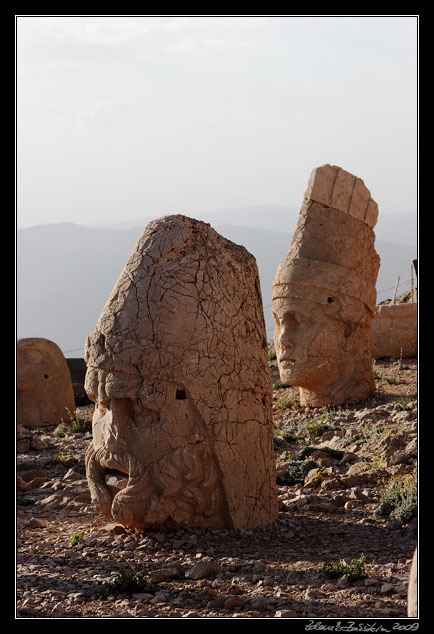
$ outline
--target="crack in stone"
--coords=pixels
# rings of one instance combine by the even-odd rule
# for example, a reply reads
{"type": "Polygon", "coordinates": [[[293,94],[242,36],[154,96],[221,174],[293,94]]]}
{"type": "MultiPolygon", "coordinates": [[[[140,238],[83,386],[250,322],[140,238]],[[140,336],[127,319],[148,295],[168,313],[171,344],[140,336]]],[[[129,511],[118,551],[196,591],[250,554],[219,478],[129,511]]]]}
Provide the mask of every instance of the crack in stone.
{"type": "MultiPolygon", "coordinates": [[[[264,317],[256,262],[247,250],[219,236],[209,225],[178,215],[160,219],[149,224],[136,246],[98,321],[95,333],[89,337],[86,355],[90,383],[111,380],[107,387],[116,411],[116,398],[129,398],[134,405],[117,423],[122,426],[122,439],[135,459],[142,462],[144,475],[141,482],[116,494],[112,504],[113,517],[135,527],[166,527],[170,524],[251,528],[268,524],[277,517],[277,508],[270,385],[264,317]],[[189,481],[194,473],[192,488],[180,489],[176,483],[189,481]],[[215,482],[215,490],[205,494],[210,482],[215,482]],[[152,407],[153,416],[146,418],[147,407],[152,407]],[[184,491],[178,499],[173,491],[184,491]],[[146,435],[141,431],[147,420],[146,435]]],[[[94,419],[95,443],[104,445],[104,425],[114,424],[107,420],[101,423],[94,419]]],[[[104,486],[98,479],[99,469],[92,469],[90,485],[97,495],[104,496],[104,486]]],[[[91,390],[104,393],[104,385],[91,390]]]]}

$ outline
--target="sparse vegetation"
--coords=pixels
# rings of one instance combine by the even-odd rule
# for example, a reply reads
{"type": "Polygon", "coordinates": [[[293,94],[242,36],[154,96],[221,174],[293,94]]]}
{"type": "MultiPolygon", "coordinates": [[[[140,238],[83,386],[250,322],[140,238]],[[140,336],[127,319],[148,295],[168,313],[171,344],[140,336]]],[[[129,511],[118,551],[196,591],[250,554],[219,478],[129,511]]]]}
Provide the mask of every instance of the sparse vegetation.
{"type": "Polygon", "coordinates": [[[312,420],[307,423],[307,432],[309,436],[318,437],[322,436],[324,433],[330,429],[330,425],[324,421],[318,420],[312,420]]]}
{"type": "Polygon", "coordinates": [[[380,503],[377,512],[378,516],[397,520],[403,523],[407,523],[416,516],[417,510],[417,480],[415,475],[411,474],[394,475],[384,482],[384,485],[380,492],[380,503]]]}
{"type": "Polygon", "coordinates": [[[138,571],[134,566],[129,566],[129,568],[124,568],[120,570],[116,580],[106,585],[102,593],[104,596],[128,595],[130,596],[137,593],[147,593],[154,594],[158,591],[159,587],[156,583],[152,582],[145,573],[138,571]]]}
{"type": "Polygon", "coordinates": [[[387,468],[387,460],[383,457],[376,454],[371,455],[370,468],[372,469],[379,470],[387,468]]]}
{"type": "Polygon", "coordinates": [[[269,347],[268,350],[268,358],[271,362],[271,360],[275,360],[277,359],[277,355],[275,349],[274,351],[274,347],[269,347]]]}
{"type": "Polygon", "coordinates": [[[73,454],[74,453],[70,450],[57,454],[54,458],[54,461],[58,463],[62,464],[66,467],[71,467],[76,463],[79,461],[79,457],[73,454]]]}
{"type": "Polygon", "coordinates": [[[313,460],[302,460],[287,458],[279,462],[281,467],[286,467],[286,473],[278,478],[278,482],[281,484],[292,485],[304,482],[306,476],[309,471],[320,466],[313,460]]]}
{"type": "Polygon", "coordinates": [[[391,385],[395,384],[399,382],[399,374],[401,371],[408,370],[409,366],[402,361],[402,348],[401,350],[401,355],[399,359],[398,359],[389,366],[387,374],[381,372],[377,369],[376,360],[373,361],[373,367],[374,377],[376,380],[380,380],[386,383],[391,385]]]}
{"type": "Polygon", "coordinates": [[[285,383],[279,381],[274,383],[273,384],[273,390],[281,389],[291,387],[285,383]]]}
{"type": "Polygon", "coordinates": [[[410,403],[414,402],[414,400],[415,400],[413,396],[402,396],[396,400],[396,404],[399,409],[403,411],[407,411],[411,410],[410,403]]]}
{"type": "Polygon", "coordinates": [[[347,444],[359,445],[364,444],[368,444],[387,436],[394,437],[398,436],[392,429],[389,425],[382,423],[377,423],[375,424],[365,424],[362,429],[360,433],[344,441],[347,444]]]}
{"type": "Polygon", "coordinates": [[[69,417],[68,423],[63,420],[56,433],[57,436],[61,438],[70,435],[77,433],[92,433],[92,421],[87,420],[83,420],[78,417],[77,412],[73,413],[66,407],[69,417]]]}
{"type": "Polygon", "coordinates": [[[277,439],[277,441],[282,440],[286,442],[292,442],[296,440],[296,438],[291,432],[287,431],[283,431],[277,430],[274,435],[275,439],[277,439]]]}
{"type": "Polygon", "coordinates": [[[319,418],[315,419],[301,420],[287,426],[288,427],[284,430],[296,439],[304,439],[310,437],[318,438],[331,429],[329,421],[331,419],[327,418],[319,418]]]}
{"type": "Polygon", "coordinates": [[[365,557],[363,554],[358,558],[352,559],[350,565],[348,565],[342,560],[335,562],[328,560],[323,564],[322,571],[327,577],[336,579],[343,576],[347,577],[349,581],[355,581],[366,577],[365,561],[365,557]]]}
{"type": "Polygon", "coordinates": [[[294,397],[281,397],[281,398],[277,400],[275,404],[278,409],[282,409],[293,408],[297,409],[300,405],[298,400],[294,397]]]}
{"type": "Polygon", "coordinates": [[[75,546],[81,542],[84,538],[84,534],[82,533],[74,533],[71,537],[69,541],[71,546],[75,546]]]}
{"type": "MultiPolygon", "coordinates": [[[[186,616],[222,618],[241,616],[252,608],[270,619],[288,601],[274,602],[266,578],[271,574],[275,588],[282,587],[291,599],[287,607],[301,616],[346,618],[355,613],[376,619],[381,611],[404,617],[407,609],[406,581],[417,537],[415,476],[417,452],[417,396],[414,360],[407,359],[411,369],[400,371],[397,385],[377,382],[377,394],[362,402],[340,407],[305,408],[295,400],[285,409],[273,407],[274,451],[279,514],[275,522],[263,529],[247,530],[181,528],[174,531],[147,530],[142,533],[115,526],[95,510],[86,480],[75,475],[85,476],[85,453],[92,439],[79,428],[89,408],[65,411],[63,425],[29,430],[17,455],[17,527],[19,572],[17,609],[20,617],[99,618],[179,618],[186,616]],[[222,571],[197,580],[189,572],[199,559],[220,565],[222,571]],[[52,575],[49,562],[62,561],[52,575]],[[171,566],[179,568],[179,575],[171,574],[171,566]],[[382,586],[387,582],[392,586],[387,592],[382,586]],[[58,594],[64,583],[67,592],[58,594]]],[[[277,367],[273,361],[274,403],[282,397],[299,396],[297,389],[280,381],[277,367]]],[[[378,360],[377,368],[388,377],[397,369],[396,359],[378,360]]]]}
{"type": "Polygon", "coordinates": [[[395,374],[391,376],[387,376],[384,374],[380,372],[374,367],[374,377],[376,380],[380,380],[386,383],[391,384],[396,384],[397,382],[397,377],[395,374]]]}

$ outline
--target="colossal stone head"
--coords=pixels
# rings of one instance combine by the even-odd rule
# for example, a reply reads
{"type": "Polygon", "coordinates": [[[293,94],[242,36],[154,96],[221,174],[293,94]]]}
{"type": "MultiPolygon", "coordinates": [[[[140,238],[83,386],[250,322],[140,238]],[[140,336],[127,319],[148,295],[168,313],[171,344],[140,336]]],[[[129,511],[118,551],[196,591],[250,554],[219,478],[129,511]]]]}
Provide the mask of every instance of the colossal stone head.
{"type": "Polygon", "coordinates": [[[274,342],[281,379],[291,385],[300,386],[300,400],[302,405],[311,406],[337,405],[359,401],[376,391],[372,366],[370,326],[376,307],[376,282],[380,261],[374,247],[375,235],[373,230],[378,216],[378,207],[362,180],[336,166],[324,165],[312,171],[289,252],[279,266],[274,279],[272,309],[276,325],[274,342]]]}
{"type": "Polygon", "coordinates": [[[139,240],[118,280],[86,345],[86,391],[96,405],[93,421],[93,440],[86,455],[87,475],[92,497],[100,513],[136,530],[169,530],[182,526],[249,528],[269,524],[277,515],[271,403],[271,381],[267,361],[267,347],[260,289],[256,261],[246,249],[223,238],[207,224],[181,215],[173,215],[151,222],[139,240]]]}

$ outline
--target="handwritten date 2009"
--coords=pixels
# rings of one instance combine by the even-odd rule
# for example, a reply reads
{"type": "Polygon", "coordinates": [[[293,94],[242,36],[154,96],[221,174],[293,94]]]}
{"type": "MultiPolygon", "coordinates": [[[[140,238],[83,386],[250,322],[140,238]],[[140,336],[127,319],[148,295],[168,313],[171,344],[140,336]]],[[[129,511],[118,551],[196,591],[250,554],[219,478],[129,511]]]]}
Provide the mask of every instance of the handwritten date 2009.
{"type": "Polygon", "coordinates": [[[392,623],[386,627],[375,623],[356,623],[353,621],[342,623],[339,621],[334,625],[323,624],[320,620],[316,622],[311,620],[305,627],[305,631],[318,631],[349,632],[357,632],[365,634],[372,633],[372,634],[383,633],[388,633],[396,631],[407,632],[413,632],[419,629],[419,622],[403,623],[396,622],[392,623]]]}

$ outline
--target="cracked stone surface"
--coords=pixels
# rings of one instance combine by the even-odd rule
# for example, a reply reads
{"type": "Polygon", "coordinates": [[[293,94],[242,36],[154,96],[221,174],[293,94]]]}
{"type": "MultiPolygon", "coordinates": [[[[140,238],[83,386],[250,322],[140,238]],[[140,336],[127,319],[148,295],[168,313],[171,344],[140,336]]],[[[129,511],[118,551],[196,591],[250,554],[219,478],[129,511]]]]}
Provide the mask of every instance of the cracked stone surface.
{"type": "Polygon", "coordinates": [[[72,413],[75,409],[74,396],[71,379],[67,363],[61,350],[55,342],[42,338],[24,338],[17,341],[17,423],[28,428],[32,428],[53,425],[63,419],[68,420],[68,410],[72,413]]]}
{"type": "Polygon", "coordinates": [[[371,356],[371,322],[376,310],[376,283],[380,259],[374,248],[375,236],[373,229],[378,218],[378,207],[361,179],[336,166],[324,165],[313,170],[309,180],[289,252],[279,266],[273,284],[273,314],[276,324],[274,342],[281,379],[286,383],[300,388],[300,401],[302,405],[317,407],[357,402],[370,396],[375,390],[371,356]]]}
{"type": "Polygon", "coordinates": [[[278,516],[273,442],[272,395],[262,303],[256,260],[246,249],[223,238],[208,224],[180,215],[164,217],[149,223],[133,251],[118,280],[86,345],[85,357],[87,368],[85,387],[89,396],[96,404],[93,420],[93,440],[86,453],[87,476],[92,498],[99,513],[135,530],[173,530],[180,527],[213,527],[250,528],[267,525],[278,516]]]}

